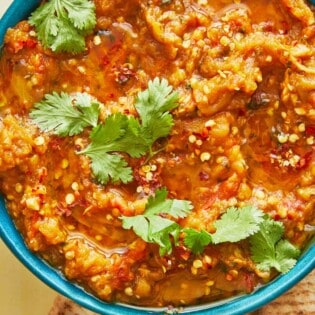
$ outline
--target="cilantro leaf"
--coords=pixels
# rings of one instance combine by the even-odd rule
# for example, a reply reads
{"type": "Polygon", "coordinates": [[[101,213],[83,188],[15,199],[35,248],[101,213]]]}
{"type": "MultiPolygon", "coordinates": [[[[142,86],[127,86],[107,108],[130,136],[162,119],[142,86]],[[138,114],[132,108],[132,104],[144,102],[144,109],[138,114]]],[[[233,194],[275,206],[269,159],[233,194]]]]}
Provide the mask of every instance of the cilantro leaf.
{"type": "Polygon", "coordinates": [[[110,115],[103,124],[97,125],[92,131],[90,136],[91,142],[88,146],[77,154],[86,154],[91,160],[91,167],[94,174],[101,184],[107,184],[110,180],[114,183],[122,182],[125,183],[132,181],[132,170],[123,157],[117,154],[108,154],[122,150],[119,144],[120,139],[123,138],[126,132],[128,124],[128,117],[119,113],[118,114],[110,115]]]}
{"type": "Polygon", "coordinates": [[[122,225],[124,229],[133,229],[133,230],[138,236],[144,240],[144,241],[149,242],[149,238],[148,237],[150,233],[149,232],[149,223],[145,216],[141,215],[135,215],[137,216],[129,217],[122,217],[122,225]]]}
{"type": "Polygon", "coordinates": [[[142,134],[144,140],[149,147],[159,138],[168,136],[173,125],[173,120],[172,116],[169,112],[178,106],[178,93],[172,91],[172,87],[168,85],[168,80],[156,78],[152,81],[149,81],[148,85],[148,89],[138,94],[135,104],[135,107],[140,116],[143,130],[142,134]]]}
{"type": "Polygon", "coordinates": [[[175,245],[177,245],[179,237],[180,231],[180,226],[173,221],[159,216],[148,216],[147,218],[149,222],[149,242],[159,244],[159,252],[161,256],[172,253],[172,242],[170,236],[172,236],[175,245]]]}
{"type": "Polygon", "coordinates": [[[128,165],[124,158],[117,154],[110,154],[102,152],[102,153],[99,152],[91,154],[87,153],[85,154],[91,158],[91,166],[93,173],[101,184],[105,184],[111,181],[115,184],[121,182],[126,184],[131,181],[133,177],[132,174],[132,169],[128,165]]]}
{"type": "Polygon", "coordinates": [[[236,242],[245,239],[259,230],[259,225],[263,220],[263,212],[252,206],[247,206],[239,208],[231,207],[221,216],[222,217],[213,223],[216,228],[216,233],[210,234],[205,230],[198,231],[188,228],[184,229],[185,234],[184,243],[193,253],[197,254],[203,252],[205,246],[209,245],[210,243],[217,244],[225,242],[236,242]]]}
{"type": "Polygon", "coordinates": [[[68,14],[68,16],[70,20],[77,29],[89,32],[88,31],[93,29],[96,23],[96,19],[95,14],[93,14],[95,9],[95,5],[91,1],[75,0],[63,0],[63,5],[68,14]]]}
{"type": "MultiPolygon", "coordinates": [[[[85,40],[83,36],[79,36],[75,27],[64,17],[60,17],[57,21],[55,16],[53,19],[55,22],[55,26],[58,30],[56,32],[54,37],[51,36],[51,43],[47,47],[51,48],[52,51],[57,52],[70,52],[77,53],[82,52],[85,48],[85,40]]],[[[38,36],[41,41],[40,34],[38,36]]]]}
{"type": "Polygon", "coordinates": [[[214,224],[216,231],[212,236],[213,243],[216,244],[226,242],[237,242],[246,238],[255,233],[259,230],[259,224],[263,221],[263,217],[264,213],[260,210],[253,206],[244,206],[246,207],[238,208],[232,207],[228,209],[214,224]]]}
{"type": "Polygon", "coordinates": [[[186,201],[184,201],[176,199],[172,199],[171,202],[169,212],[172,216],[173,217],[177,219],[178,218],[185,218],[190,213],[193,208],[192,202],[184,200],[186,201]]]}
{"type": "Polygon", "coordinates": [[[51,94],[46,94],[44,100],[34,105],[34,109],[30,112],[30,116],[35,123],[44,131],[51,131],[60,136],[71,136],[76,135],[83,131],[84,128],[90,126],[96,126],[98,119],[100,102],[95,101],[87,94],[77,93],[79,94],[72,96],[62,92],[59,94],[54,92],[51,94]]]}
{"type": "Polygon", "coordinates": [[[212,236],[208,232],[204,230],[198,231],[194,229],[190,228],[185,228],[187,229],[184,229],[185,234],[184,243],[194,254],[199,254],[203,252],[205,247],[211,243],[212,243],[212,236]]]}
{"type": "Polygon", "coordinates": [[[115,142],[114,147],[116,151],[124,152],[130,155],[131,157],[138,158],[146,154],[149,149],[147,145],[143,142],[141,133],[142,133],[141,127],[138,120],[131,116],[132,117],[125,116],[127,119],[125,127],[125,132],[124,137],[122,137],[117,141],[115,142]]]}
{"type": "Polygon", "coordinates": [[[121,216],[123,228],[128,229],[132,228],[137,235],[147,242],[159,245],[160,255],[170,254],[172,250],[172,239],[176,246],[178,242],[181,229],[180,225],[174,221],[162,216],[164,214],[169,214],[175,218],[186,217],[192,209],[192,205],[189,201],[181,200],[176,200],[167,199],[167,192],[166,188],[164,188],[156,191],[154,196],[151,196],[148,200],[144,213],[133,217],[121,216]]]}
{"type": "Polygon", "coordinates": [[[118,151],[115,147],[116,142],[124,136],[126,132],[128,121],[127,116],[126,116],[119,113],[108,116],[104,122],[104,123],[97,125],[92,131],[90,135],[91,142],[88,147],[81,152],[86,154],[90,153],[99,152],[118,151]]]}
{"type": "Polygon", "coordinates": [[[87,147],[77,154],[85,154],[91,158],[91,167],[95,176],[101,184],[105,184],[111,181],[114,183],[122,182],[127,183],[133,180],[132,170],[122,156],[113,153],[124,152],[133,157],[137,157],[141,155],[145,149],[139,142],[136,134],[134,134],[133,124],[135,124],[134,119],[122,114],[118,113],[113,115],[108,116],[104,122],[93,129],[90,136],[91,142],[87,147]]]}
{"type": "Polygon", "coordinates": [[[276,258],[278,262],[278,268],[274,267],[282,273],[286,273],[291,269],[293,268],[296,263],[296,259],[300,254],[300,250],[292,244],[287,240],[282,239],[277,243],[276,248],[276,258]]]}
{"type": "Polygon", "coordinates": [[[273,220],[265,216],[265,220],[260,224],[260,228],[258,232],[250,237],[251,251],[253,261],[258,264],[257,267],[264,271],[268,271],[273,268],[282,273],[288,272],[296,263],[296,259],[300,253],[299,249],[286,240],[281,239],[284,232],[284,227],[282,223],[273,220]]]}
{"type": "Polygon", "coordinates": [[[50,48],[55,52],[64,52],[77,53],[82,52],[85,48],[85,39],[84,37],[92,32],[96,24],[95,4],[88,0],[50,0],[37,8],[32,14],[29,19],[29,23],[34,26],[39,39],[45,48],[50,48]]]}
{"type": "Polygon", "coordinates": [[[146,215],[154,215],[164,213],[170,214],[173,218],[183,218],[187,216],[193,207],[190,201],[186,201],[174,199],[166,199],[167,195],[167,190],[164,186],[164,188],[155,191],[155,196],[150,196],[146,208],[146,215]],[[166,208],[168,212],[164,212],[166,208]]]}

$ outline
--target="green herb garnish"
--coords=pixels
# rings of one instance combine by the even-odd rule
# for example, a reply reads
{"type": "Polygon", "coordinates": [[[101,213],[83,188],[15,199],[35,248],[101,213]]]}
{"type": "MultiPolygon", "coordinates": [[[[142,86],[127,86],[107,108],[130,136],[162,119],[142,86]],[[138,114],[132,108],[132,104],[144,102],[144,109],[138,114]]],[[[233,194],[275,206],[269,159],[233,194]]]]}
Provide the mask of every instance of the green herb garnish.
{"type": "Polygon", "coordinates": [[[159,138],[168,136],[173,125],[173,117],[169,112],[177,107],[178,107],[178,93],[173,91],[172,87],[168,85],[168,80],[156,78],[152,81],[149,81],[147,90],[139,93],[135,103],[135,107],[141,119],[141,135],[143,143],[145,143],[150,152],[152,151],[152,144],[159,138]]]}
{"type": "Polygon", "coordinates": [[[37,8],[32,14],[29,19],[29,23],[34,26],[39,39],[45,48],[49,48],[56,53],[60,52],[81,53],[85,48],[85,36],[92,32],[96,24],[95,6],[93,2],[88,0],[50,0],[37,8]]]}
{"type": "Polygon", "coordinates": [[[102,124],[98,122],[100,103],[85,93],[72,96],[65,93],[58,94],[54,92],[46,95],[44,100],[35,104],[30,113],[30,118],[44,131],[49,131],[59,136],[70,136],[79,134],[86,127],[93,127],[90,136],[91,143],[84,149],[77,154],[86,154],[91,160],[91,167],[94,175],[100,183],[105,184],[111,181],[115,183],[121,182],[126,183],[133,181],[132,170],[120,153],[125,153],[134,158],[138,158],[146,155],[150,157],[154,154],[152,147],[157,139],[168,136],[174,123],[170,111],[178,106],[178,95],[168,84],[167,80],[157,78],[148,82],[148,89],[137,94],[135,105],[139,118],[118,113],[109,115],[102,124]]]}
{"type": "Polygon", "coordinates": [[[184,218],[189,214],[192,209],[191,204],[186,201],[172,200],[166,199],[167,190],[157,190],[155,196],[149,198],[144,214],[131,217],[122,217],[123,223],[123,227],[127,229],[133,228],[135,233],[147,242],[156,243],[162,248],[162,253],[166,247],[168,254],[171,250],[171,245],[168,234],[175,235],[174,239],[176,245],[178,240],[177,236],[180,232],[184,232],[184,243],[194,254],[202,253],[206,245],[228,242],[236,242],[247,238],[258,231],[260,224],[263,220],[264,213],[253,206],[247,206],[240,208],[230,207],[220,219],[215,222],[216,232],[211,234],[204,230],[198,231],[191,228],[183,228],[174,221],[165,218],[161,215],[169,215],[173,218],[184,218]],[[159,240],[166,240],[166,233],[168,237],[167,245],[159,240]],[[154,236],[151,234],[154,230],[154,236]]]}
{"type": "Polygon", "coordinates": [[[170,237],[171,235],[175,244],[178,243],[181,226],[171,219],[169,217],[177,219],[186,217],[192,209],[193,207],[190,201],[171,199],[167,199],[167,190],[164,188],[160,190],[156,190],[155,195],[149,198],[144,212],[142,215],[138,215],[131,217],[127,217],[125,216],[121,217],[124,229],[132,229],[140,237],[147,242],[158,244],[159,246],[160,255],[170,254],[172,251],[172,241],[170,237]],[[167,217],[163,217],[165,214],[167,217]]]}
{"type": "Polygon", "coordinates": [[[232,207],[227,210],[214,224],[216,231],[212,236],[213,243],[216,244],[226,242],[237,242],[246,238],[255,233],[259,230],[259,224],[263,221],[263,217],[264,213],[260,210],[253,206],[245,206],[240,208],[232,207]]]}
{"type": "Polygon", "coordinates": [[[255,233],[259,230],[259,225],[263,220],[264,213],[260,210],[253,206],[244,206],[246,207],[238,208],[232,207],[227,209],[227,210],[214,224],[216,231],[215,233],[211,234],[205,231],[197,231],[189,228],[184,230],[186,234],[184,241],[185,245],[195,253],[200,253],[204,251],[204,247],[211,243],[216,244],[227,242],[237,242],[247,238],[255,233]]]}
{"type": "Polygon", "coordinates": [[[54,92],[51,94],[46,94],[44,100],[34,105],[34,109],[30,112],[30,116],[37,125],[44,131],[53,131],[56,135],[64,137],[65,136],[72,136],[81,133],[85,127],[91,126],[96,127],[98,122],[99,110],[100,103],[97,101],[91,98],[91,96],[85,93],[81,93],[71,96],[68,94],[61,92],[61,94],[54,92]]]}
{"type": "Polygon", "coordinates": [[[259,227],[259,231],[250,237],[250,240],[252,256],[253,261],[258,264],[257,267],[263,271],[269,271],[272,267],[283,274],[287,272],[296,264],[296,259],[300,254],[300,250],[286,240],[282,239],[284,232],[284,227],[282,223],[271,219],[266,215],[264,220],[259,227]]]}
{"type": "Polygon", "coordinates": [[[94,174],[100,183],[105,184],[111,180],[114,183],[120,182],[127,183],[133,180],[132,170],[128,165],[125,159],[119,154],[114,153],[117,152],[123,152],[128,154],[133,157],[139,157],[146,153],[146,147],[142,144],[138,135],[138,121],[131,117],[119,113],[108,116],[103,124],[100,124],[92,130],[90,137],[91,142],[88,147],[77,153],[87,155],[91,160],[91,167],[94,174]]]}
{"type": "Polygon", "coordinates": [[[199,254],[203,252],[206,246],[212,243],[212,235],[206,231],[204,230],[198,231],[194,229],[190,228],[185,228],[187,229],[184,229],[185,234],[184,243],[194,254],[199,254]]]}
{"type": "Polygon", "coordinates": [[[251,246],[252,260],[258,264],[257,267],[264,271],[269,270],[273,267],[280,272],[284,273],[290,270],[295,264],[300,252],[297,248],[288,241],[283,239],[284,228],[282,223],[273,220],[262,211],[253,206],[247,206],[239,208],[231,207],[213,224],[216,228],[216,232],[212,234],[204,230],[198,231],[191,228],[183,228],[177,223],[173,219],[186,217],[192,209],[192,204],[188,201],[170,200],[166,199],[167,193],[165,189],[156,192],[155,197],[150,197],[144,213],[133,217],[121,217],[124,229],[131,229],[140,237],[147,242],[156,244],[160,246],[160,255],[171,254],[173,244],[178,246],[180,233],[184,234],[183,242],[188,249],[195,254],[201,254],[209,244],[216,244],[228,242],[232,243],[247,239],[249,239],[251,246]],[[177,204],[176,208],[182,210],[178,214],[171,205],[177,204]]]}
{"type": "Polygon", "coordinates": [[[172,91],[172,87],[168,85],[167,80],[156,78],[152,81],[148,82],[148,89],[138,94],[135,104],[140,119],[121,114],[112,115],[107,118],[104,123],[94,128],[91,134],[91,144],[85,149],[80,152],[80,154],[85,154],[90,157],[92,170],[100,183],[105,184],[111,179],[114,183],[121,181],[125,183],[132,181],[132,170],[120,156],[107,154],[111,152],[124,152],[134,158],[138,158],[147,154],[151,157],[154,153],[152,150],[152,146],[157,139],[168,136],[173,125],[173,118],[169,111],[178,106],[178,97],[177,93],[172,91]]]}

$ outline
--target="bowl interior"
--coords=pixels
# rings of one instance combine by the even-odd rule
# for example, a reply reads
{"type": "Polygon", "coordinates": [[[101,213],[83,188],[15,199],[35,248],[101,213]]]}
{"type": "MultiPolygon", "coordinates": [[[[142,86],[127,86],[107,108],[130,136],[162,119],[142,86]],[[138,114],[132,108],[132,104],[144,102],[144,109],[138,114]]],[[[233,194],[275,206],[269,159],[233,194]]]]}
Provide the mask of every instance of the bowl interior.
{"type": "MultiPolygon", "coordinates": [[[[38,257],[29,251],[7,212],[5,206],[4,198],[0,195],[0,236],[16,257],[36,276],[52,288],[85,307],[97,313],[107,315],[126,314],[148,314],[154,312],[162,312],[166,309],[133,307],[119,304],[110,304],[103,302],[85,291],[81,288],[66,280],[61,273],[51,267],[38,257]]],[[[189,313],[196,312],[200,315],[207,314],[243,314],[256,309],[271,301],[289,289],[315,268],[315,236],[308,247],[293,269],[285,275],[280,276],[275,280],[267,285],[261,287],[251,294],[223,301],[217,303],[185,308],[182,313],[189,313]]],[[[22,19],[27,17],[34,8],[39,4],[40,0],[15,0],[3,17],[0,22],[0,43],[2,43],[7,28],[12,26],[22,19]]]]}

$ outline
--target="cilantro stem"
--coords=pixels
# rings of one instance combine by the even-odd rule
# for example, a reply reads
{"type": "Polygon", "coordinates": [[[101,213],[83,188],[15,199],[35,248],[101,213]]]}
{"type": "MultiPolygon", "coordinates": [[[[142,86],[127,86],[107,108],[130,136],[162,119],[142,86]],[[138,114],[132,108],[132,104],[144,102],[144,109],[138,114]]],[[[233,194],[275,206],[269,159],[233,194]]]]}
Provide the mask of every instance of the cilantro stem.
{"type": "Polygon", "coordinates": [[[142,164],[142,165],[146,165],[153,157],[154,156],[161,152],[165,150],[165,147],[162,148],[158,150],[154,151],[153,150],[151,145],[149,148],[149,151],[145,160],[142,164]]]}

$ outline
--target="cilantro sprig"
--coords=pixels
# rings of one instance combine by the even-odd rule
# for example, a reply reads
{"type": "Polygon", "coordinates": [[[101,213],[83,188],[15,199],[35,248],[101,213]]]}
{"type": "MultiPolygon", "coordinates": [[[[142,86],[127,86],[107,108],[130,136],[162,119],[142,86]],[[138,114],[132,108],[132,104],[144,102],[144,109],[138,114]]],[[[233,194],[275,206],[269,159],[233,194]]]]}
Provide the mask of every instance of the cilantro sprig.
{"type": "Polygon", "coordinates": [[[44,47],[49,48],[56,53],[60,52],[81,53],[85,48],[85,36],[92,32],[96,24],[95,6],[93,2],[88,0],[50,0],[37,8],[32,14],[29,19],[29,23],[34,26],[38,37],[44,47]]]}
{"type": "Polygon", "coordinates": [[[126,183],[132,181],[132,171],[121,157],[110,155],[109,152],[123,152],[134,158],[138,158],[147,154],[151,157],[154,153],[152,147],[157,139],[168,136],[174,123],[173,118],[170,112],[178,106],[178,95],[168,84],[167,80],[156,78],[152,81],[149,80],[148,87],[145,91],[138,93],[135,104],[135,107],[139,115],[139,119],[134,117],[121,114],[109,115],[104,123],[94,128],[91,134],[91,143],[79,154],[84,154],[90,157],[93,172],[102,184],[106,184],[109,180],[126,183]],[[115,168],[115,174],[112,173],[115,168]]]}
{"type": "Polygon", "coordinates": [[[102,184],[107,184],[110,180],[114,183],[122,182],[127,183],[133,180],[132,170],[122,154],[127,154],[134,159],[147,155],[151,157],[154,153],[152,149],[153,145],[157,139],[168,136],[174,123],[172,114],[169,112],[178,106],[178,95],[165,79],[156,78],[152,81],[149,81],[147,89],[138,93],[135,103],[135,107],[139,117],[134,117],[119,113],[109,115],[103,122],[99,122],[100,106],[101,104],[86,93],[79,93],[72,95],[61,92],[61,94],[54,92],[45,96],[44,100],[35,104],[30,113],[31,119],[44,131],[48,131],[62,137],[80,134],[85,127],[93,127],[90,136],[90,144],[78,153],[88,156],[91,161],[91,168],[97,180],[102,184]]]}
{"type": "Polygon", "coordinates": [[[259,231],[250,237],[251,250],[252,254],[252,260],[256,263],[258,268],[263,271],[268,271],[273,268],[282,273],[288,272],[296,263],[296,259],[300,254],[300,250],[293,245],[288,241],[282,238],[284,233],[284,227],[282,223],[271,219],[266,215],[263,222],[259,225],[259,231]]]}
{"type": "Polygon", "coordinates": [[[155,191],[155,195],[149,198],[144,213],[142,214],[131,217],[121,216],[123,228],[128,229],[132,229],[140,237],[147,242],[158,244],[160,255],[170,254],[172,251],[172,237],[175,244],[178,244],[179,237],[181,230],[181,226],[172,219],[162,216],[165,215],[170,216],[175,219],[186,217],[193,208],[193,207],[190,201],[173,199],[167,199],[167,190],[164,188],[155,191]]]}
{"type": "Polygon", "coordinates": [[[247,239],[249,239],[253,261],[257,263],[257,268],[266,271],[274,268],[282,273],[288,272],[295,264],[300,252],[297,248],[288,241],[283,238],[284,228],[282,223],[273,220],[262,211],[253,206],[245,206],[240,208],[232,207],[227,210],[214,224],[216,228],[216,232],[210,233],[204,230],[198,231],[192,228],[183,228],[173,219],[184,218],[192,211],[192,204],[188,201],[171,200],[166,199],[167,195],[166,189],[156,191],[155,196],[150,197],[143,214],[130,217],[122,216],[122,226],[126,229],[131,229],[146,242],[158,244],[160,255],[171,254],[173,245],[179,245],[179,236],[183,234],[183,243],[193,254],[201,254],[209,244],[218,244],[228,242],[232,243],[247,239]],[[173,211],[176,209],[181,211],[179,212],[173,211]],[[175,208],[173,206],[177,204],[175,208]]]}

